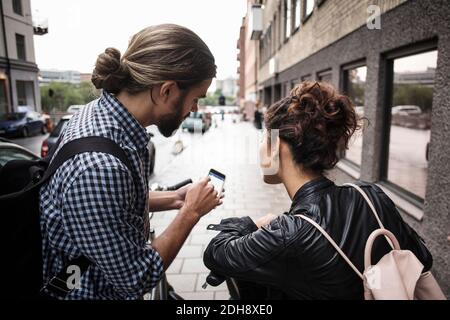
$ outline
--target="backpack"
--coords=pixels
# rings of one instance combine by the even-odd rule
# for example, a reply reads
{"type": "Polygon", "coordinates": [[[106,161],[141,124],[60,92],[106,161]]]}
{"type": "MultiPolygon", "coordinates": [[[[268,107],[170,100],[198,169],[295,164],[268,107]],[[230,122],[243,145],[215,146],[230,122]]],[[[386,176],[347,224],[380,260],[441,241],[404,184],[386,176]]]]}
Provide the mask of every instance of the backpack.
{"type": "Polygon", "coordinates": [[[398,241],[392,232],[385,229],[373,204],[364,191],[359,186],[348,183],[346,185],[355,188],[363,197],[369,206],[379,224],[380,228],[372,232],[366,243],[364,259],[364,270],[363,275],[350,260],[331,237],[320,225],[310,218],[303,215],[296,215],[312,225],[321,232],[348,264],[363,281],[364,291],[364,299],[369,300],[446,300],[446,298],[434,277],[430,271],[422,273],[424,266],[414,254],[410,251],[401,249],[398,241]],[[384,236],[393,250],[383,256],[377,264],[372,265],[371,259],[372,247],[375,240],[380,236],[384,236]]]}
{"type": "Polygon", "coordinates": [[[50,162],[57,146],[54,147],[53,152],[43,159],[35,161],[29,160],[13,160],[5,164],[0,170],[0,207],[3,214],[2,220],[5,227],[2,231],[3,235],[2,248],[3,271],[2,291],[8,298],[17,299],[36,299],[47,298],[42,292],[44,287],[49,291],[64,297],[70,290],[66,280],[70,275],[67,271],[69,266],[78,265],[82,275],[92,263],[82,256],[72,260],[47,284],[43,284],[42,237],[41,239],[39,196],[41,186],[46,183],[63,163],[78,154],[86,152],[100,152],[110,154],[117,158],[131,170],[131,165],[124,151],[113,141],[107,138],[91,136],[77,139],[69,142],[61,147],[54,159],[50,162]]]}

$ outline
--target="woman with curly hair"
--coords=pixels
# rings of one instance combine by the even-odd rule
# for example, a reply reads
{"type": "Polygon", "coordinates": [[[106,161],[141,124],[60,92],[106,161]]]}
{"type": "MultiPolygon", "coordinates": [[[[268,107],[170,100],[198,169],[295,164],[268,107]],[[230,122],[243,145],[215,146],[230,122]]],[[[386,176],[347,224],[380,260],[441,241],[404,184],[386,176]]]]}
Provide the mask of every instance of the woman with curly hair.
{"type": "MultiPolygon", "coordinates": [[[[249,299],[364,299],[363,283],[356,273],[317,228],[297,215],[304,215],[318,224],[329,234],[361,273],[364,268],[364,247],[369,236],[379,225],[369,206],[358,191],[348,186],[337,186],[325,176],[326,171],[334,168],[353,134],[359,127],[359,120],[355,112],[355,108],[349,98],[338,93],[328,83],[304,82],[293,89],[290,95],[270,107],[267,112],[265,122],[268,132],[261,146],[261,164],[264,174],[264,181],[269,184],[283,184],[292,201],[290,211],[278,216],[270,214],[255,221],[248,217],[223,219],[220,225],[212,225],[208,228],[221,231],[209,244],[204,254],[204,264],[217,276],[227,278],[232,298],[249,299]]],[[[411,250],[424,265],[424,272],[431,268],[433,258],[416,232],[404,222],[392,201],[377,185],[358,181],[359,187],[365,192],[373,203],[385,228],[394,233],[403,249],[411,250]]],[[[372,261],[377,261],[390,250],[389,242],[379,237],[374,243],[372,261]]]]}

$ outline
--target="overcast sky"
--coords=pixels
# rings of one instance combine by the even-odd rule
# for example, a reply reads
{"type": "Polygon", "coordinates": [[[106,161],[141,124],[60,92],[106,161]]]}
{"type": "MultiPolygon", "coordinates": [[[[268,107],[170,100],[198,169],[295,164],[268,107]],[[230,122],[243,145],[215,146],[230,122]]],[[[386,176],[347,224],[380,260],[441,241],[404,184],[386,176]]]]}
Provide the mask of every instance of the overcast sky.
{"type": "Polygon", "coordinates": [[[116,47],[124,54],[130,37],[134,34],[147,26],[164,23],[175,23],[188,27],[199,35],[207,44],[215,56],[218,69],[218,80],[231,76],[235,77],[238,64],[236,60],[238,51],[236,47],[241,23],[246,10],[246,0],[123,0],[31,0],[33,14],[49,19],[49,33],[43,36],[35,36],[35,47],[37,63],[41,69],[53,68],[64,70],[76,70],[82,72],[92,72],[98,54],[108,47],[116,47]]]}

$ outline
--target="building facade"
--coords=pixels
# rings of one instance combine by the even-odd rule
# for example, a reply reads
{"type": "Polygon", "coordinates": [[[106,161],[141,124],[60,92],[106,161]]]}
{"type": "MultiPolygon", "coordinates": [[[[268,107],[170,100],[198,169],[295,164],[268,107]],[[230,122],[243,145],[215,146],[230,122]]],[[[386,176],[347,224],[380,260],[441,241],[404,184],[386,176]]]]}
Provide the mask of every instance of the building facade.
{"type": "Polygon", "coordinates": [[[55,82],[59,82],[75,84],[80,84],[81,82],[81,76],[80,72],[67,70],[68,71],[55,70],[51,70],[41,69],[39,73],[40,77],[39,81],[41,85],[50,84],[48,83],[55,82]]]}
{"type": "Polygon", "coordinates": [[[358,114],[365,117],[363,130],[356,134],[348,150],[342,151],[342,158],[337,169],[328,174],[338,183],[360,179],[377,183],[394,201],[404,217],[425,239],[434,257],[434,271],[446,294],[450,297],[450,252],[449,248],[450,222],[450,125],[450,2],[446,0],[263,0],[254,2],[261,7],[262,30],[250,30],[250,34],[256,35],[259,52],[257,79],[258,91],[257,99],[267,106],[287,95],[296,84],[306,80],[328,82],[351,97],[355,104],[358,114]]]}
{"type": "Polygon", "coordinates": [[[30,0],[0,0],[0,114],[17,111],[18,106],[27,106],[32,109],[37,111],[41,111],[40,93],[38,81],[38,68],[35,61],[34,44],[33,40],[34,34],[34,29],[32,20],[30,0]]]}
{"type": "Polygon", "coordinates": [[[238,93],[238,88],[237,84],[238,80],[234,77],[230,77],[222,80],[216,80],[216,88],[217,90],[221,90],[223,95],[226,96],[231,97],[235,97],[238,93]]]}
{"type": "MultiPolygon", "coordinates": [[[[245,119],[251,121],[253,120],[256,107],[260,104],[258,98],[258,78],[259,66],[258,62],[259,56],[259,41],[252,39],[251,31],[255,22],[251,19],[251,15],[247,14],[243,19],[238,42],[238,47],[239,51],[238,56],[238,60],[240,65],[238,70],[239,76],[239,99],[240,107],[245,119]]],[[[247,0],[248,13],[251,13],[253,7],[258,5],[258,1],[252,0],[247,0]]]]}

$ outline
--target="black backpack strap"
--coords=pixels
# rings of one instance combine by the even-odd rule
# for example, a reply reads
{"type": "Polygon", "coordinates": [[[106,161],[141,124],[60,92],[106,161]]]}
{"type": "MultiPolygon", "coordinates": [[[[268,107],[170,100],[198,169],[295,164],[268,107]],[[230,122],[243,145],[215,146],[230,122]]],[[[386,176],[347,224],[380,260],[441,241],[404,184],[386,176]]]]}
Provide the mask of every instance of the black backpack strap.
{"type": "Polygon", "coordinates": [[[88,137],[85,137],[70,141],[61,147],[45,172],[43,179],[44,182],[52,176],[62,164],[76,155],[85,152],[97,152],[106,153],[114,156],[120,160],[131,172],[132,170],[131,164],[123,149],[112,140],[108,138],[95,136],[88,137]]]}
{"type": "MultiPolygon", "coordinates": [[[[76,155],[86,152],[97,152],[106,153],[114,156],[120,160],[131,172],[132,170],[131,164],[123,149],[112,140],[108,138],[95,136],[85,137],[73,140],[63,145],[49,165],[41,181],[39,182],[43,183],[49,179],[57,170],[62,164],[76,155]]],[[[59,297],[65,297],[75,288],[69,288],[68,279],[74,274],[67,269],[72,266],[78,266],[80,273],[80,277],[85,273],[91,264],[90,260],[83,256],[81,256],[69,261],[60,272],[51,279],[44,287],[41,291],[44,295],[50,293],[51,293],[59,297]]],[[[56,151],[57,146],[56,144],[55,149],[56,151]]]]}

